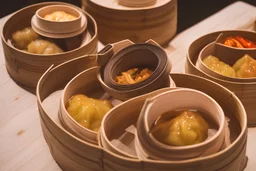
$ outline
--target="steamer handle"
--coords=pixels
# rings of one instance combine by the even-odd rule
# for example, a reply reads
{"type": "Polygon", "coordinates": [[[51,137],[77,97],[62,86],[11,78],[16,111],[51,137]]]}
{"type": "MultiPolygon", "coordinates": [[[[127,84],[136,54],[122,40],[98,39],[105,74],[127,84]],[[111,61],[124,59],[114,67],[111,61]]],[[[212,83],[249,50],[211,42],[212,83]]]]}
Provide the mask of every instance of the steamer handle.
{"type": "Polygon", "coordinates": [[[103,49],[99,51],[96,55],[97,56],[96,59],[98,66],[102,67],[102,66],[106,65],[106,64],[113,55],[114,55],[113,46],[112,44],[107,44],[103,49]]]}
{"type": "Polygon", "coordinates": [[[96,57],[97,62],[100,67],[105,66],[108,61],[109,61],[112,56],[122,49],[131,45],[134,44],[133,42],[128,39],[126,39],[112,44],[108,44],[101,50],[97,53],[97,59],[96,57]]]}

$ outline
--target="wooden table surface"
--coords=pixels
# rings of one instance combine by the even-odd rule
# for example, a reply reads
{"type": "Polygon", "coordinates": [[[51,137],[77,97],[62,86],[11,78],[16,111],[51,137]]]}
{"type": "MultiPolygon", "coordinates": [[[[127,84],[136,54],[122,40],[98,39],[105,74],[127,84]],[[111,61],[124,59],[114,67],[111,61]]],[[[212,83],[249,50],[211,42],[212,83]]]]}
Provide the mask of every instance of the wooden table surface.
{"type": "MultiPolygon", "coordinates": [[[[61,170],[52,158],[47,145],[42,134],[36,102],[36,96],[19,87],[9,76],[6,70],[3,50],[0,44],[0,171],[57,171],[61,170]]],[[[189,44],[198,37],[210,32],[229,29],[241,29],[252,30],[253,28],[256,17],[256,7],[242,2],[236,2],[192,27],[177,35],[165,48],[169,57],[173,64],[172,72],[184,72],[185,58],[189,44]]],[[[247,155],[249,158],[248,164],[245,170],[248,171],[256,171],[256,128],[249,128],[247,150],[247,155]]],[[[8,17],[9,16],[0,19],[0,26],[3,26],[8,17]]],[[[99,42],[99,50],[103,47],[99,42]]]]}

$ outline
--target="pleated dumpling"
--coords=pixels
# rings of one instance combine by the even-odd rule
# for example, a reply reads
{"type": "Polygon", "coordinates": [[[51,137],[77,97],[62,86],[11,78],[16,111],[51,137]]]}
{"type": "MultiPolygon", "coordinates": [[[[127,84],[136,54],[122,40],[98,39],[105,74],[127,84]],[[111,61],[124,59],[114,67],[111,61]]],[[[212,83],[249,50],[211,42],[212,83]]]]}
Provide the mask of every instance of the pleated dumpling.
{"type": "Polygon", "coordinates": [[[192,111],[183,111],[181,114],[174,118],[157,124],[153,127],[151,132],[156,139],[161,142],[168,145],[177,146],[183,146],[196,144],[202,142],[207,139],[208,135],[208,131],[209,125],[199,113],[200,112],[192,111]]]}
{"type": "Polygon", "coordinates": [[[15,32],[12,34],[12,38],[13,40],[14,46],[22,50],[27,49],[27,47],[30,42],[39,38],[39,36],[32,28],[28,27],[27,27],[23,29],[15,32]]]}
{"type": "Polygon", "coordinates": [[[68,112],[71,116],[73,118],[80,124],[84,127],[89,129],[93,131],[98,131],[101,125],[101,121],[104,116],[113,106],[110,102],[106,100],[94,99],[81,94],[77,94],[70,98],[66,106],[66,108],[68,112]]]}
{"type": "Polygon", "coordinates": [[[241,78],[247,78],[256,77],[256,60],[252,58],[252,57],[247,54],[245,55],[241,58],[242,59],[237,60],[235,64],[234,63],[233,67],[236,72],[236,77],[241,78]]]}
{"type": "Polygon", "coordinates": [[[209,56],[203,59],[203,63],[210,69],[222,75],[226,76],[235,77],[235,72],[233,68],[227,64],[226,64],[218,59],[217,57],[213,56],[209,56]]]}
{"type": "Polygon", "coordinates": [[[49,41],[45,40],[35,40],[31,42],[28,46],[28,52],[36,54],[55,54],[63,52],[64,51],[55,44],[49,41]]]}

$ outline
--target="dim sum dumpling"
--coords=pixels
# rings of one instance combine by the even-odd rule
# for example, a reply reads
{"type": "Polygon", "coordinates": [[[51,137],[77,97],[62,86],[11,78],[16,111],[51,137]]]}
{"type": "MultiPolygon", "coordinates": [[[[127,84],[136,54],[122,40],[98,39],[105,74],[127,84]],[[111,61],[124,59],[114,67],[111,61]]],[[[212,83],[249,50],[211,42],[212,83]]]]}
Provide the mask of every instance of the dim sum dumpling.
{"type": "Polygon", "coordinates": [[[89,129],[93,131],[98,131],[99,127],[100,129],[102,119],[104,116],[113,106],[110,102],[106,100],[94,99],[81,94],[77,94],[70,98],[66,106],[66,108],[68,112],[71,116],[73,118],[80,124],[84,127],[89,129]]]}
{"type": "Polygon", "coordinates": [[[55,44],[49,41],[45,40],[35,40],[31,42],[28,46],[28,52],[36,54],[55,54],[63,52],[64,51],[55,44]]]}
{"type": "Polygon", "coordinates": [[[39,36],[32,28],[28,27],[27,27],[22,30],[16,31],[16,32],[12,34],[12,38],[14,42],[14,46],[20,49],[27,49],[27,47],[30,42],[39,38],[39,36]]]}
{"type": "Polygon", "coordinates": [[[77,17],[73,15],[67,13],[63,11],[56,11],[50,14],[45,15],[44,18],[44,19],[52,21],[68,21],[76,19],[77,17]]]}
{"type": "Polygon", "coordinates": [[[213,56],[209,55],[211,56],[207,56],[209,57],[204,58],[203,63],[210,69],[222,75],[226,76],[235,77],[235,72],[233,68],[227,64],[226,64],[218,59],[217,57],[213,56]]]}
{"type": "Polygon", "coordinates": [[[245,55],[241,58],[242,59],[237,60],[235,64],[234,63],[233,67],[236,72],[236,77],[243,78],[247,78],[256,77],[256,60],[252,58],[252,57],[247,54],[245,55]]]}
{"type": "Polygon", "coordinates": [[[208,135],[208,130],[209,126],[207,122],[204,119],[198,112],[190,111],[185,111],[182,113],[174,118],[161,123],[154,126],[151,132],[156,139],[163,143],[168,145],[179,146],[191,145],[199,143],[207,139],[208,135]]]}

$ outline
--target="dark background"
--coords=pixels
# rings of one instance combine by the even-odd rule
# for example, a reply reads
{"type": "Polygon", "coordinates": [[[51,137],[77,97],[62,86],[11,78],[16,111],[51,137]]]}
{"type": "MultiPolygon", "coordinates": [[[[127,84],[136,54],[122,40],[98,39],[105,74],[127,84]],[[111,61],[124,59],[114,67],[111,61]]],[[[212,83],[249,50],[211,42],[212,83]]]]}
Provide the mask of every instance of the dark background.
{"type": "MultiPolygon", "coordinates": [[[[193,25],[205,18],[213,14],[222,9],[228,5],[234,2],[236,2],[236,0],[178,0],[178,32],[180,32],[193,25]]],[[[44,0],[7,0],[3,2],[2,1],[0,8],[0,18],[17,10],[26,6],[37,3],[46,1],[44,0]]],[[[79,0],[57,0],[59,1],[71,3],[80,7],[81,7],[81,1],[79,0]]],[[[243,1],[255,6],[256,6],[256,0],[243,0],[243,1]]]]}

